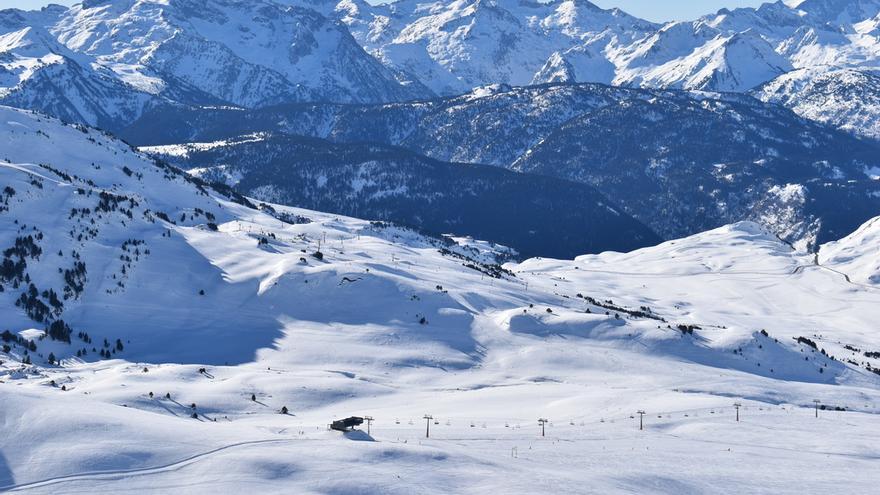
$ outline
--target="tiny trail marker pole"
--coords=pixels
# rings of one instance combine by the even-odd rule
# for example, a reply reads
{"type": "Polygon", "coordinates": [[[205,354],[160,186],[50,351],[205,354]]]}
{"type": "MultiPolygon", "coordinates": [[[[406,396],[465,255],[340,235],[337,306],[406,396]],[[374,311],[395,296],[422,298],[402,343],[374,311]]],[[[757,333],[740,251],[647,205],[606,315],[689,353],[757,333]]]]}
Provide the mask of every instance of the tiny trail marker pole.
{"type": "Polygon", "coordinates": [[[426,438],[429,438],[430,434],[430,428],[431,420],[433,420],[434,419],[432,415],[426,414],[423,419],[426,419],[426,438]]]}
{"type": "Polygon", "coordinates": [[[371,433],[371,424],[374,419],[373,417],[369,416],[365,416],[364,419],[367,423],[368,433],[369,436],[371,433]]]}
{"type": "Polygon", "coordinates": [[[813,401],[815,405],[815,418],[818,418],[819,404],[822,402],[818,399],[814,399],[813,401]]]}
{"type": "Polygon", "coordinates": [[[637,413],[638,415],[639,413],[639,418],[640,420],[639,425],[639,429],[640,431],[643,430],[643,418],[646,413],[642,410],[637,411],[637,413]]]}
{"type": "Polygon", "coordinates": [[[736,403],[735,402],[734,407],[736,411],[736,422],[739,422],[740,420],[739,412],[741,405],[740,403],[736,403]]]}
{"type": "Polygon", "coordinates": [[[545,435],[545,426],[548,421],[547,419],[541,418],[538,421],[538,422],[541,426],[542,430],[542,437],[546,436],[545,435]]]}

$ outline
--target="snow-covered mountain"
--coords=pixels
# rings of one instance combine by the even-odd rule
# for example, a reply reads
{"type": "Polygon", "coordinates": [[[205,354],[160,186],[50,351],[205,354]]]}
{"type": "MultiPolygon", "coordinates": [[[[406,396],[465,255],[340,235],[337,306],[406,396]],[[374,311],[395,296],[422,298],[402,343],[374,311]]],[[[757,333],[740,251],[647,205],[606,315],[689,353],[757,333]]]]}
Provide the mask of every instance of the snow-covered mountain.
{"type": "MultiPolygon", "coordinates": [[[[563,0],[546,3],[527,0],[461,0],[426,2],[405,0],[369,8],[359,4],[354,14],[345,1],[336,9],[342,20],[350,25],[353,33],[365,48],[387,64],[423,81],[439,94],[460,93],[482,85],[497,83],[520,85],[529,84],[550,58],[571,48],[585,44],[590,51],[601,52],[631,42],[658,26],[633,17],[617,9],[603,10],[586,0],[563,0]]],[[[607,82],[607,71],[599,69],[594,74],[586,73],[584,81],[607,82]]]]}
{"type": "Polygon", "coordinates": [[[187,104],[221,104],[256,107],[274,103],[300,101],[373,102],[395,101],[431,95],[420,83],[400,83],[395,74],[363,51],[346,28],[310,9],[263,0],[249,3],[231,0],[138,0],[110,1],[90,0],[66,9],[55,6],[35,14],[12,10],[0,11],[0,49],[4,55],[5,85],[3,102],[46,112],[67,119],[112,128],[137,118],[150,100],[164,100],[187,104]]]}
{"type": "Polygon", "coordinates": [[[633,45],[622,58],[626,66],[616,76],[612,82],[620,85],[735,92],[746,91],[793,69],[789,60],[776,52],[766,40],[752,30],[727,33],[720,31],[710,31],[714,37],[705,40],[707,28],[675,24],[665,26],[654,35],[633,45]],[[679,41],[682,37],[686,38],[683,43],[679,41]]]}
{"type": "Polygon", "coordinates": [[[88,58],[73,52],[62,45],[42,26],[18,26],[18,30],[0,34],[0,103],[23,108],[37,109],[71,122],[88,122],[95,125],[109,127],[138,118],[154,97],[128,85],[121,81],[110,71],[98,66],[93,66],[88,58]]]}
{"type": "MultiPolygon", "coordinates": [[[[5,332],[0,332],[0,490],[43,493],[189,490],[198,493],[250,490],[271,493],[485,493],[557,490],[576,494],[588,485],[610,494],[650,491],[715,493],[720,476],[738,491],[786,493],[839,490],[869,493],[875,485],[880,395],[880,341],[875,330],[879,307],[877,280],[847,281],[844,264],[796,251],[757,224],[743,222],[633,252],[503,263],[504,249],[471,239],[436,239],[390,225],[277,205],[262,205],[148,159],[120,141],[98,131],[17,110],[0,107],[0,308],[5,332]],[[371,432],[328,432],[327,422],[352,415],[373,417],[371,432]],[[824,480],[803,476],[804,471],[835,473],[824,480]],[[544,436],[536,418],[549,419],[544,436]]],[[[876,221],[846,240],[847,256],[876,255],[870,234],[876,221]]]]}
{"type": "Polygon", "coordinates": [[[166,144],[192,141],[211,142],[235,135],[266,132],[308,135],[342,143],[371,142],[403,147],[439,160],[486,164],[590,184],[667,240],[745,219],[759,221],[789,241],[813,245],[843,237],[880,211],[879,181],[880,151],[877,145],[803,119],[781,106],[765,104],[746,95],[677,92],[618,88],[592,84],[560,84],[525,88],[487,87],[459,97],[420,102],[367,106],[289,105],[247,112],[225,109],[150,113],[121,134],[135,144],[166,144]],[[843,213],[839,204],[850,205],[843,213]]]}
{"type": "Polygon", "coordinates": [[[428,1],[406,0],[374,6],[362,1],[311,0],[323,6],[324,11],[346,23],[361,45],[385,64],[423,82],[437,93],[448,95],[461,93],[478,86],[496,83],[523,85],[533,82],[544,66],[554,60],[561,64],[566,51],[577,48],[581,52],[570,56],[578,61],[579,81],[610,82],[613,71],[608,69],[606,52],[628,44],[657,29],[658,25],[633,17],[618,9],[603,10],[586,0],[556,0],[549,2],[525,0],[450,0],[428,1]]]}
{"type": "Polygon", "coordinates": [[[53,6],[38,12],[0,11],[0,36],[4,36],[4,102],[107,128],[118,129],[139,116],[145,109],[173,105],[232,105],[250,108],[290,102],[392,102],[460,94],[483,86],[590,82],[652,88],[746,92],[767,84],[756,94],[783,103],[804,115],[876,136],[865,121],[874,112],[871,99],[857,99],[820,113],[809,110],[816,97],[787,90],[796,81],[815,71],[871,78],[880,67],[880,6],[876,0],[817,0],[768,3],[756,9],[723,10],[693,21],[658,25],[635,18],[618,9],[604,10],[585,0],[435,0],[405,0],[374,6],[362,0],[260,0],[255,2],[190,0],[89,1],[69,8],[53,6]],[[54,87],[44,81],[61,81],[54,87]]]}
{"type": "Polygon", "coordinates": [[[880,66],[880,39],[876,30],[877,17],[880,13],[880,4],[875,0],[809,0],[795,6],[781,1],[765,4],[758,8],[725,9],[694,21],[670,23],[655,33],[623,49],[619,55],[616,83],[666,87],[673,86],[696,89],[746,91],[795,68],[807,68],[823,66],[877,70],[880,66]]]}
{"type": "Polygon", "coordinates": [[[312,10],[265,0],[246,2],[230,0],[131,0],[112,2],[92,0],[74,7],[51,29],[61,42],[74,50],[94,56],[98,62],[111,68],[124,79],[148,91],[180,83],[229,103],[250,107],[281,101],[346,101],[365,102],[390,101],[426,95],[417,88],[403,86],[385,69],[359,47],[347,30],[312,10]]]}
{"type": "Polygon", "coordinates": [[[427,2],[404,0],[374,7],[361,0],[310,0],[314,7],[345,22],[363,47],[388,65],[422,81],[439,94],[455,94],[483,85],[499,83],[518,85],[546,82],[598,82],[651,87],[730,91],[747,91],[793,69],[827,65],[878,70],[880,6],[876,0],[809,0],[796,5],[780,1],[752,9],[723,10],[696,20],[657,25],[632,17],[617,9],[604,10],[585,0],[554,0],[546,2],[523,0],[458,0],[427,2]]]}
{"type": "Polygon", "coordinates": [[[880,76],[870,72],[851,69],[838,69],[814,68],[797,70],[784,74],[755,90],[753,94],[764,101],[784,105],[803,117],[832,126],[855,134],[874,139],[880,139],[880,76]]]}

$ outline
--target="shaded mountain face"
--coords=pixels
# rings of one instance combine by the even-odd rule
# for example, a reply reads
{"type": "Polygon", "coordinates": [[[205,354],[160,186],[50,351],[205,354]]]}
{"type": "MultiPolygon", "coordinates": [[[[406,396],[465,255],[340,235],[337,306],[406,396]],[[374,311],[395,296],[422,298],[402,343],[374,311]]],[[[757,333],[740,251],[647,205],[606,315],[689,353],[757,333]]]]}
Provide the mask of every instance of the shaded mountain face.
{"type": "Polygon", "coordinates": [[[202,113],[181,109],[175,118],[168,110],[122,132],[128,141],[149,144],[218,140],[230,135],[266,131],[318,137],[338,142],[372,141],[397,146],[440,160],[486,164],[590,184],[667,239],[747,218],[759,220],[789,241],[809,244],[846,234],[880,210],[877,183],[869,173],[880,165],[878,145],[808,122],[782,107],[763,103],[748,96],[703,94],[699,100],[691,93],[614,88],[600,85],[550,85],[526,88],[486,88],[461,97],[414,103],[368,106],[328,105],[295,105],[246,112],[218,109],[202,113]],[[851,205],[841,213],[839,204],[851,205]]]}
{"type": "Polygon", "coordinates": [[[520,174],[495,167],[441,162],[398,148],[372,144],[341,144],[313,138],[278,135],[249,137],[230,141],[198,145],[158,147],[148,150],[206,180],[224,182],[247,196],[274,203],[296,205],[317,210],[399,223],[435,235],[451,233],[492,241],[516,249],[521,255],[571,258],[581,253],[630,250],[655,244],[660,240],[651,230],[633,219],[592,187],[585,184],[546,177],[520,174]]]}
{"type": "Polygon", "coordinates": [[[777,235],[790,242],[804,242],[811,248],[854,230],[863,221],[880,211],[880,183],[866,175],[866,165],[880,161],[880,149],[844,135],[834,136],[817,127],[795,119],[781,119],[760,107],[721,101],[625,101],[568,121],[513,165],[515,170],[551,175],[592,184],[613,198],[625,198],[628,211],[670,238],[694,229],[703,231],[736,218],[754,220],[772,228],[777,235]]]}

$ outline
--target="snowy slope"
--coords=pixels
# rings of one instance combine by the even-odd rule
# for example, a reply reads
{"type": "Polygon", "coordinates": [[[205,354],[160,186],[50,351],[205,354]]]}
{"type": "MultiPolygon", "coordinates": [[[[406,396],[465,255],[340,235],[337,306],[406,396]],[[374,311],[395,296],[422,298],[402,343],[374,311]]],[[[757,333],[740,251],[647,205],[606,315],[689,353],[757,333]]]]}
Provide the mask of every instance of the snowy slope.
{"type": "Polygon", "coordinates": [[[821,264],[826,265],[846,274],[855,282],[880,285],[880,218],[874,218],[866,223],[851,235],[838,241],[824,245],[818,254],[818,260],[821,264]]]}
{"type": "Polygon", "coordinates": [[[879,354],[877,288],[858,285],[785,244],[754,223],[741,223],[631,253],[607,253],[568,260],[535,259],[498,266],[502,249],[471,239],[436,240],[393,226],[282,206],[249,207],[246,200],[208,188],[98,132],[4,107],[0,112],[0,195],[0,244],[4,258],[0,310],[10,334],[0,361],[0,488],[35,493],[187,490],[196,493],[250,489],[278,493],[414,493],[581,492],[586,484],[608,492],[717,493],[719,475],[730,489],[787,493],[843,488],[868,492],[877,482],[876,414],[880,414],[879,354]],[[36,299],[72,328],[71,344],[42,335],[46,323],[33,320],[36,299]],[[352,414],[373,415],[372,436],[326,432],[328,421],[352,414]],[[812,411],[813,400],[848,411],[812,411]],[[538,417],[550,418],[546,437],[539,436],[538,417]],[[745,406],[738,424],[731,406],[738,400],[745,406]],[[645,431],[638,431],[637,410],[646,410],[645,431]],[[27,354],[20,339],[35,341],[27,354]],[[52,288],[62,307],[52,307],[52,288]],[[426,426],[423,414],[437,418],[426,426]]]}

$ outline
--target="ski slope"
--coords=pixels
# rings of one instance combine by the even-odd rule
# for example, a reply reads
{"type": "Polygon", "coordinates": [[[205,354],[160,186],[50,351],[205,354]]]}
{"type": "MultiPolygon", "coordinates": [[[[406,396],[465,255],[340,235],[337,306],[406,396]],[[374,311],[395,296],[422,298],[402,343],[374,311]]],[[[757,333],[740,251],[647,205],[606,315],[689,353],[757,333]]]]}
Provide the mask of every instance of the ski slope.
{"type": "Polygon", "coordinates": [[[27,233],[42,251],[25,259],[28,282],[4,281],[0,300],[1,328],[36,343],[35,352],[14,343],[0,358],[0,490],[15,493],[224,493],[251,489],[264,493],[807,493],[836,490],[870,493],[878,482],[880,391],[880,359],[865,354],[879,351],[880,285],[843,259],[875,258],[871,223],[837,245],[823,246],[818,257],[794,250],[748,221],[630,253],[607,253],[568,260],[537,259],[509,261],[503,248],[465,238],[436,239],[390,225],[276,205],[260,205],[156,163],[108,135],[21,111],[0,107],[0,249],[5,250],[27,233]],[[45,327],[14,303],[29,284],[65,295],[64,272],[75,259],[86,265],[82,291],[73,291],[56,316],[72,327],[71,344],[41,336],[45,327]],[[328,432],[328,422],[352,415],[372,415],[371,435],[328,432]],[[543,438],[537,418],[550,420],[543,438]],[[814,399],[830,410],[814,411],[814,399]],[[743,404],[736,422],[734,403],[743,404]]]}

